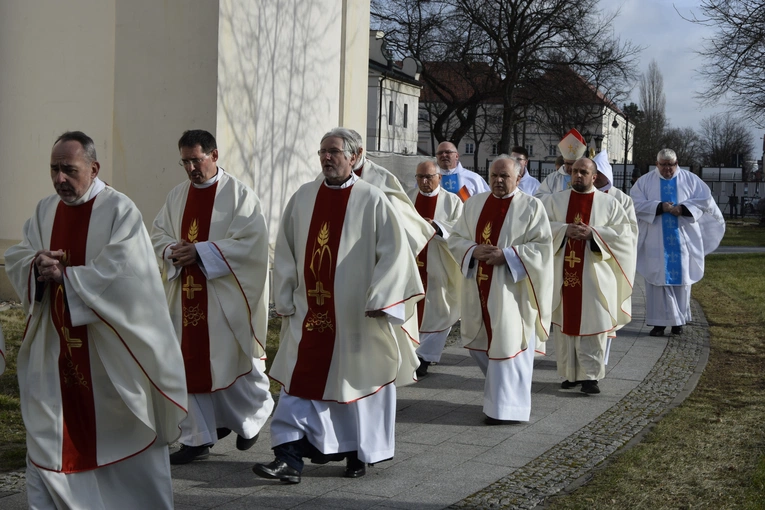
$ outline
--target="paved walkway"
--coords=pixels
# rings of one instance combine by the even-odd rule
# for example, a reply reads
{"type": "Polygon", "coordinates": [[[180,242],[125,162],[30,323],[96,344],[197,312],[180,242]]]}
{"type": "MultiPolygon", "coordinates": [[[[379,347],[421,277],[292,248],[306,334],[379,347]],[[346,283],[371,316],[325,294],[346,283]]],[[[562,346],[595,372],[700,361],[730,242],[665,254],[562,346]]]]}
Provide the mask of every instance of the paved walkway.
{"type": "MultiPolygon", "coordinates": [[[[466,351],[457,345],[448,346],[439,365],[430,368],[431,375],[417,384],[399,389],[395,459],[369,468],[365,477],[358,479],[343,479],[344,463],[315,466],[307,464],[300,485],[286,485],[256,477],[251,471],[252,463],[272,460],[268,427],[263,430],[260,441],[247,453],[235,450],[233,434],[214,447],[210,459],[173,468],[176,508],[180,510],[257,508],[354,509],[376,508],[432,510],[446,508],[533,508],[549,496],[582,481],[603,460],[636,437],[689,394],[705,364],[708,352],[708,329],[698,305],[694,303],[694,320],[680,337],[649,337],[644,321],[644,287],[639,277],[633,296],[634,318],[613,343],[607,376],[601,383],[602,394],[590,396],[575,390],[560,390],[561,378],[556,374],[554,346],[550,343],[547,357],[535,361],[531,421],[523,425],[490,427],[483,424],[482,401],[484,378],[466,351]]],[[[11,510],[26,508],[22,476],[6,477],[5,488],[0,484],[0,508],[11,510]]]]}

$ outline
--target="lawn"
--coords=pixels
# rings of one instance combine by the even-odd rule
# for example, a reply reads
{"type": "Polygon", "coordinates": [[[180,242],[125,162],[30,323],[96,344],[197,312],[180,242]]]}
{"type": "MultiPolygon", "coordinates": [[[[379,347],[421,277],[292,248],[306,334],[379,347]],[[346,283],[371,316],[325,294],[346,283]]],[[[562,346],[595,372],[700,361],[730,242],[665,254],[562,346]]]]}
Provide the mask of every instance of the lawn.
{"type": "Polygon", "coordinates": [[[765,227],[753,222],[727,222],[725,235],[720,246],[743,246],[750,247],[765,246],[765,227]]]}
{"type": "Polygon", "coordinates": [[[763,417],[765,413],[765,279],[762,270],[765,266],[765,254],[721,255],[706,259],[706,277],[693,287],[693,297],[699,301],[710,325],[710,358],[696,389],[682,405],[672,411],[648,434],[643,442],[613,458],[584,486],[570,495],[553,498],[545,508],[549,510],[576,509],[613,509],[636,508],[656,509],[697,508],[724,509],[765,509],[765,438],[763,434],[763,417]]]}

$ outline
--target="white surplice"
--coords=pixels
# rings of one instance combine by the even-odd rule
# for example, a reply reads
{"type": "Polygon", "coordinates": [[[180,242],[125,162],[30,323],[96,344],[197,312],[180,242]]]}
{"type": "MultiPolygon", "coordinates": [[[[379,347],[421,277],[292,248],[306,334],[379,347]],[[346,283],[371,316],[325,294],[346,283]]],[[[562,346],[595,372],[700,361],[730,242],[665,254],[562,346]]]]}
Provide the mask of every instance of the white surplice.
{"type": "Polygon", "coordinates": [[[477,247],[476,230],[481,213],[491,193],[485,193],[470,198],[465,204],[463,213],[448,241],[451,251],[460,264],[466,280],[463,284],[461,334],[466,348],[484,353],[487,360],[484,411],[489,417],[506,420],[529,420],[533,355],[537,337],[543,342],[548,338],[553,287],[552,266],[552,237],[545,209],[538,199],[517,190],[503,200],[512,199],[497,241],[505,256],[506,264],[494,266],[487,306],[491,323],[492,337],[491,344],[484,323],[476,277],[478,262],[471,261],[473,251],[477,247]]]}
{"type": "Polygon", "coordinates": [[[538,198],[541,198],[546,195],[569,189],[571,189],[570,180],[570,175],[566,173],[564,165],[557,170],[547,175],[543,181],[542,181],[534,195],[538,198]]]}
{"type": "Polygon", "coordinates": [[[464,186],[470,196],[490,191],[489,187],[485,180],[478,173],[465,169],[460,162],[457,162],[457,166],[452,169],[444,169],[439,167],[439,171],[442,176],[457,175],[458,179],[458,184],[455,190],[448,190],[456,194],[464,186]]]}
{"type": "MultiPolygon", "coordinates": [[[[87,233],[86,266],[66,266],[64,278],[66,304],[74,326],[87,326],[96,427],[90,433],[96,436],[97,472],[105,466],[118,466],[129,489],[121,493],[155,492],[165,495],[149,506],[156,508],[172,507],[172,489],[166,457],[154,456],[141,468],[128,461],[143,456],[142,452],[164,447],[179,436],[179,423],[186,417],[187,395],[180,345],[175,335],[167,309],[149,238],[139,211],[130,199],[97,180],[82,201],[94,200],[87,233]],[[165,477],[151,475],[165,472],[165,477]]],[[[51,318],[49,284],[38,290],[34,270],[35,252],[49,249],[59,196],[53,195],[39,202],[33,216],[25,223],[23,242],[5,252],[6,269],[28,317],[28,324],[17,359],[22,413],[27,431],[28,463],[42,469],[53,483],[37,487],[51,494],[29,493],[30,503],[37,498],[68,498],[69,486],[78,486],[84,478],[92,489],[101,490],[104,501],[108,501],[110,488],[98,486],[99,473],[62,473],[63,415],[59,367],[60,339],[51,318]]],[[[89,508],[98,508],[99,495],[96,491],[87,502],[77,502],[89,508]]],[[[137,493],[135,501],[144,501],[137,493]]]]}
{"type": "Polygon", "coordinates": [[[542,200],[547,211],[553,236],[555,288],[552,319],[559,375],[570,381],[602,379],[605,375],[605,354],[608,334],[631,321],[630,310],[625,309],[625,304],[631,296],[635,270],[635,258],[633,230],[626,212],[617,199],[607,194],[593,190],[588,193],[594,193],[590,218],[588,225],[593,229],[593,239],[585,246],[583,263],[581,324],[579,335],[566,335],[562,333],[564,304],[562,298],[564,257],[568,256],[566,238],[568,203],[575,190],[565,190],[544,196],[542,200]],[[591,247],[594,241],[600,252],[593,251],[591,247]]]}
{"type": "Polygon", "coordinates": [[[419,194],[429,197],[436,196],[437,202],[433,220],[439,227],[443,235],[433,237],[428,244],[427,265],[427,285],[423,317],[420,326],[420,344],[417,348],[417,354],[426,361],[439,362],[448,335],[452,326],[460,317],[460,298],[462,279],[460,268],[448,248],[447,240],[454,226],[461,215],[463,206],[462,201],[454,194],[438,187],[431,193],[427,194],[415,189],[410,190],[409,197],[414,204],[419,194]]]}
{"type": "Polygon", "coordinates": [[[540,185],[540,181],[530,174],[528,167],[518,184],[518,188],[525,193],[533,197],[540,185]]]}
{"type": "Polygon", "coordinates": [[[639,178],[631,190],[631,197],[634,203],[639,226],[637,271],[646,279],[646,323],[653,326],[672,326],[683,325],[691,318],[690,299],[691,285],[699,281],[704,275],[704,256],[716,249],[724,235],[725,221],[706,184],[696,175],[679,167],[675,175],[677,179],[677,204],[687,208],[691,216],[677,216],[680,235],[680,249],[681,283],[676,286],[666,284],[663,230],[661,216],[656,214],[661,198],[660,184],[666,180],[657,169],[639,178]]]}
{"type": "Polygon", "coordinates": [[[305,320],[309,310],[304,274],[308,236],[319,188],[327,184],[318,180],[301,186],[288,203],[283,214],[276,244],[274,270],[274,299],[277,313],[283,316],[280,346],[268,375],[283,385],[284,396],[279,400],[272,424],[272,446],[306,437],[312,444],[326,454],[357,450],[360,460],[373,463],[392,456],[395,419],[395,386],[414,383],[418,363],[413,342],[394,333],[394,328],[406,320],[423,294],[414,257],[400,224],[400,218],[382,192],[354,175],[344,186],[351,186],[334,268],[335,331],[333,353],[321,399],[308,399],[290,395],[292,374],[296,364],[305,320]],[[365,317],[365,311],[383,310],[388,315],[375,318],[365,317]]]}
{"type": "Polygon", "coordinates": [[[212,384],[212,392],[192,394],[189,400],[189,418],[183,424],[182,443],[192,447],[217,442],[216,428],[228,428],[247,439],[254,437],[265,423],[273,408],[264,362],[268,311],[268,232],[259,199],[249,187],[219,168],[216,176],[199,186],[186,180],[172,190],[153,224],[152,237],[155,252],[161,268],[168,303],[177,335],[181,339],[183,318],[181,268],[173,265],[170,248],[183,238],[181,226],[190,186],[204,188],[217,183],[208,239],[195,245],[202,263],[200,267],[207,280],[208,312],[212,384]]]}

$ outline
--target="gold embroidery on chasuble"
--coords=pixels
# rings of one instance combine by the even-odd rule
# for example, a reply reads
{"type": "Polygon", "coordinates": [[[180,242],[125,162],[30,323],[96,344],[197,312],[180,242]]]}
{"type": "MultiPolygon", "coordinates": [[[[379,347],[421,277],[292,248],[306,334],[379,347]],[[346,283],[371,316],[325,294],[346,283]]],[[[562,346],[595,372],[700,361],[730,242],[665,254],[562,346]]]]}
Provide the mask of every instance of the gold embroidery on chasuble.
{"type": "MultiPolygon", "coordinates": [[[[211,349],[208,319],[208,299],[207,280],[197,262],[183,267],[179,281],[182,313],[181,330],[181,345],[187,382],[188,393],[206,393],[213,390],[210,356],[211,349]]],[[[194,244],[209,240],[211,220],[214,206],[218,183],[206,188],[196,188],[190,185],[180,225],[181,240],[194,244]]]]}
{"type": "MultiPolygon", "coordinates": [[[[476,226],[475,239],[479,244],[497,246],[499,235],[513,197],[502,199],[490,195],[487,199],[480,214],[476,226]],[[499,229],[492,226],[498,225],[499,229]]],[[[488,339],[488,345],[491,346],[492,336],[491,319],[488,309],[488,299],[495,266],[490,265],[483,261],[477,261],[478,265],[476,277],[476,284],[478,288],[483,320],[488,339]]]]}
{"type": "MultiPolygon", "coordinates": [[[[561,291],[563,307],[562,333],[578,337],[581,325],[583,281],[585,253],[589,245],[589,241],[572,239],[568,238],[564,249],[563,264],[562,287],[561,291]]],[[[581,193],[571,192],[566,215],[566,224],[589,224],[593,200],[595,193],[581,193]]]]}
{"type": "Polygon", "coordinates": [[[302,325],[302,334],[298,348],[297,359],[286,391],[292,395],[309,399],[322,399],[328,377],[334,349],[336,328],[335,301],[335,271],[348,201],[353,187],[341,189],[332,189],[322,184],[318,190],[305,243],[305,261],[301,269],[307,309],[302,325]]]}

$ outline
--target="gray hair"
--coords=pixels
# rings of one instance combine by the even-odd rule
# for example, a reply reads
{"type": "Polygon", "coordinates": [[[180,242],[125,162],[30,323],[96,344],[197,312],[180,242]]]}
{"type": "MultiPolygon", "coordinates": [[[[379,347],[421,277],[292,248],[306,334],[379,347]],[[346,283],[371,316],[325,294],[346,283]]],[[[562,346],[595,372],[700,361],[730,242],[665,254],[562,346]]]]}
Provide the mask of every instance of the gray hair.
{"type": "Polygon", "coordinates": [[[516,158],[506,154],[501,154],[491,163],[490,170],[498,161],[508,160],[512,162],[511,169],[511,177],[517,177],[520,166],[519,162],[516,158]]]}
{"type": "Polygon", "coordinates": [[[53,145],[54,146],[60,142],[76,141],[82,146],[86,160],[89,164],[97,161],[97,156],[95,146],[93,139],[81,131],[67,131],[59,136],[56,140],[53,145]]]}
{"type": "Polygon", "coordinates": [[[438,171],[438,167],[437,162],[434,158],[426,158],[421,161],[417,164],[417,168],[418,167],[424,164],[428,164],[433,165],[433,168],[437,171],[438,171]]]}
{"type": "Polygon", "coordinates": [[[322,137],[321,142],[323,142],[326,138],[333,137],[341,138],[343,141],[343,151],[347,159],[350,158],[352,154],[357,154],[358,150],[361,146],[361,136],[356,131],[342,127],[336,127],[329,131],[322,137]]]}
{"type": "Polygon", "coordinates": [[[677,156],[674,150],[666,148],[660,151],[657,155],[657,161],[669,161],[673,163],[677,163],[677,156]]]}

